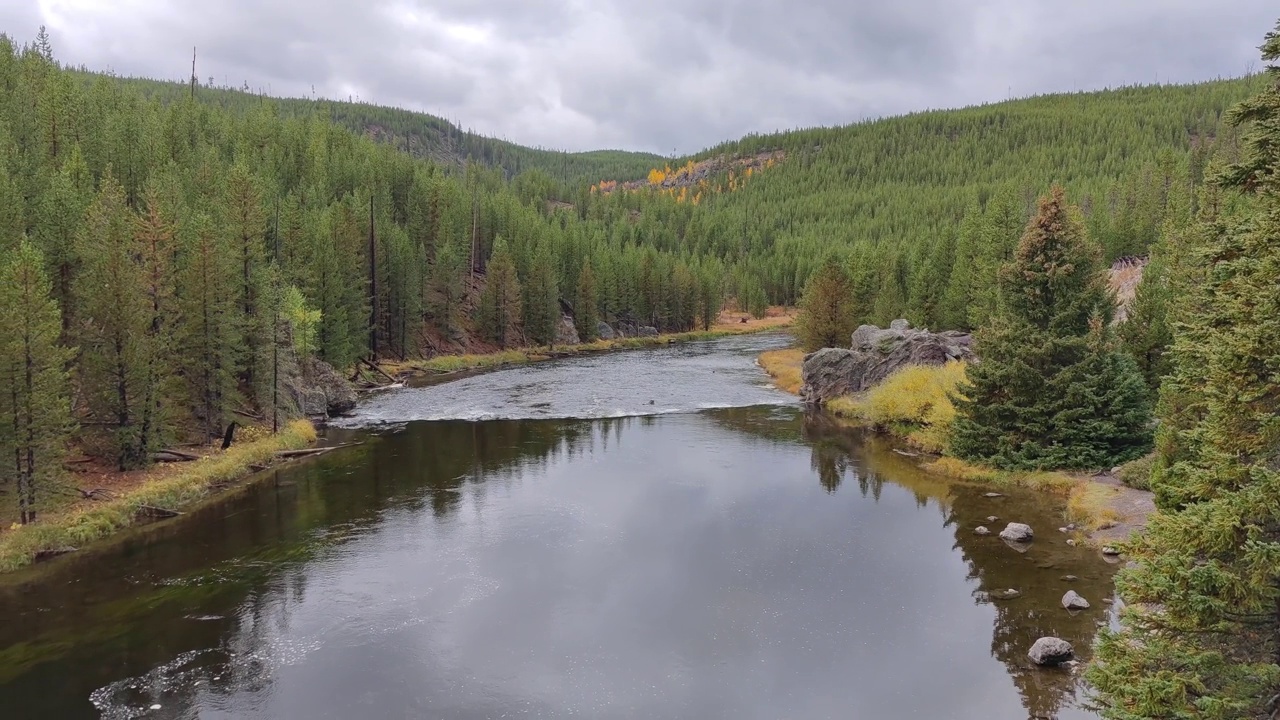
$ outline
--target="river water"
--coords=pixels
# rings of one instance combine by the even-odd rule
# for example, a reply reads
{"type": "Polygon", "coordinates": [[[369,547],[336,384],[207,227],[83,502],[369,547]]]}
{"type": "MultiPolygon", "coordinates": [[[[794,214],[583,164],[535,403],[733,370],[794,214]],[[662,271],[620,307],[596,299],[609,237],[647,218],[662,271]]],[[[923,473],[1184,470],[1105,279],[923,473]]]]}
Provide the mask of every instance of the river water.
{"type": "Polygon", "coordinates": [[[1109,622],[1112,568],[1093,552],[1066,546],[1060,506],[1029,494],[952,485],[925,474],[879,440],[835,427],[770,387],[753,357],[787,339],[766,334],[539,364],[376,397],[328,432],[328,441],[362,443],[276,472],[236,496],[5,580],[0,592],[0,717],[10,718],[869,718],[1090,718],[1073,671],[1031,668],[1025,650],[1040,635],[1059,634],[1085,653],[1098,627],[1109,622]],[[1030,523],[1038,538],[1025,553],[972,531],[979,523],[1002,527],[1008,519],[1030,523]],[[1058,604],[1067,588],[1093,601],[1093,609],[1071,615],[1058,604]],[[991,591],[1019,589],[1016,600],[992,600],[991,591]]]}

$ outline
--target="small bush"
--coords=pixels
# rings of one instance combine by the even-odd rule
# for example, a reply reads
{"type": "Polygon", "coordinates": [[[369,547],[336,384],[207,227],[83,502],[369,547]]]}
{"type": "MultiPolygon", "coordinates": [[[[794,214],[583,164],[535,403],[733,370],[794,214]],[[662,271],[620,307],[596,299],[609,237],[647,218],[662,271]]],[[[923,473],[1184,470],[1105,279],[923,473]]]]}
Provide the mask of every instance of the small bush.
{"type": "Polygon", "coordinates": [[[949,362],[941,366],[911,366],[900,369],[859,398],[838,398],[828,403],[828,410],[839,416],[860,419],[879,429],[900,435],[925,451],[940,453],[947,449],[950,428],[956,414],[951,398],[966,375],[966,364],[962,362],[949,362]]]}
{"type": "Polygon", "coordinates": [[[1121,465],[1117,474],[1120,481],[1126,486],[1141,490],[1149,490],[1155,455],[1153,453],[1121,465]]]}

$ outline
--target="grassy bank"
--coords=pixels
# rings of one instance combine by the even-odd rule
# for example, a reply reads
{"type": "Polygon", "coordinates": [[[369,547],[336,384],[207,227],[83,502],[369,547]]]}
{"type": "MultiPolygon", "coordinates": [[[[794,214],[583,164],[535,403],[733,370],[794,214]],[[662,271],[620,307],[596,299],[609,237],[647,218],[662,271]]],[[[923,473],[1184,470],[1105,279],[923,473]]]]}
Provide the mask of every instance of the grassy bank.
{"type": "Polygon", "coordinates": [[[0,535],[0,572],[11,571],[30,564],[39,553],[71,547],[79,548],[139,522],[145,516],[147,507],[182,511],[250,473],[253,466],[269,464],[277,451],[303,448],[316,440],[316,432],[307,420],[295,420],[276,435],[234,445],[229,449],[189,463],[156,466],[148,471],[139,483],[107,501],[90,501],[45,516],[35,523],[9,529],[0,535]]]}
{"type": "Polygon", "coordinates": [[[798,395],[802,385],[802,367],[804,351],[798,348],[783,349],[767,351],[758,356],[758,361],[761,366],[774,380],[776,386],[782,390],[798,395]]]}
{"type": "Polygon", "coordinates": [[[575,345],[507,350],[493,353],[440,356],[428,359],[398,362],[386,361],[380,363],[383,369],[394,375],[436,375],[514,365],[599,352],[656,347],[676,343],[704,340],[783,329],[790,325],[791,317],[769,318],[774,322],[717,326],[710,330],[658,335],[651,337],[619,338],[575,345]]]}
{"type": "MultiPolygon", "coordinates": [[[[1065,499],[1067,521],[1076,524],[1083,534],[1105,529],[1130,520],[1116,509],[1118,489],[1113,485],[1096,482],[1088,475],[1055,471],[1027,472],[1002,471],[973,464],[947,455],[947,438],[955,410],[949,399],[964,379],[965,364],[957,362],[940,367],[906,367],[874,388],[858,395],[836,398],[826,403],[825,409],[842,422],[854,426],[871,428],[921,452],[917,465],[927,472],[945,479],[1003,487],[1024,487],[1065,499]]],[[[777,387],[795,393],[800,389],[803,350],[789,349],[763,352],[758,361],[775,380],[777,387]]]]}

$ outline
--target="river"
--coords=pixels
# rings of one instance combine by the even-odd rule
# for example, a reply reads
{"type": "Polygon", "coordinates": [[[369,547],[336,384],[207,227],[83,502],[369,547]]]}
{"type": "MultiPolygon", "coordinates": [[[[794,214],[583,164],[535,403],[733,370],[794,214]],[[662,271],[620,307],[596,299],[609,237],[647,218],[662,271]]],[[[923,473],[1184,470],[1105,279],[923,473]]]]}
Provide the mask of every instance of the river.
{"type": "Polygon", "coordinates": [[[326,432],[328,442],[361,443],[275,472],[237,495],[6,579],[0,588],[0,718],[646,718],[949,718],[1092,718],[1072,670],[1032,668],[1025,651],[1041,634],[1065,637],[1085,655],[1098,627],[1111,621],[1112,567],[1094,552],[1066,546],[1059,504],[1021,491],[987,498],[988,488],[950,485],[922,472],[880,440],[836,427],[771,387],[753,357],[788,340],[781,335],[758,335],[536,364],[375,397],[326,432]],[[1008,519],[1030,523],[1038,538],[1025,553],[972,531],[980,523],[998,530],[1008,519]],[[1094,607],[1072,615],[1058,604],[1066,589],[1077,589],[1094,607]],[[1020,590],[1015,600],[992,600],[990,592],[1020,590]]]}

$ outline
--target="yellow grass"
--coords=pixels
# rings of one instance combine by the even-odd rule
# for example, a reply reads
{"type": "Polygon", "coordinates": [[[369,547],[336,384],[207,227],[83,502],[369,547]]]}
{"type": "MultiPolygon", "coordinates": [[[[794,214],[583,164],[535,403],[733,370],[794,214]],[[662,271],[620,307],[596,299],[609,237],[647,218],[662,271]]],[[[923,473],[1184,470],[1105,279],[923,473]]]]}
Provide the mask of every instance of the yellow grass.
{"type": "Polygon", "coordinates": [[[767,351],[758,356],[758,361],[761,366],[774,380],[774,384],[780,389],[794,394],[798,394],[802,385],[802,367],[804,351],[798,348],[783,349],[767,351]]]}
{"type": "Polygon", "coordinates": [[[942,366],[908,366],[897,371],[875,387],[859,396],[837,398],[827,402],[827,409],[838,417],[862,421],[876,428],[902,437],[914,445],[928,452],[940,453],[946,451],[951,425],[957,413],[950,399],[965,378],[966,364],[962,362],[949,362],[942,366]]]}
{"type": "Polygon", "coordinates": [[[214,454],[194,462],[156,467],[145,481],[110,501],[78,506],[65,512],[45,516],[35,523],[19,527],[0,535],[0,571],[10,571],[31,563],[38,552],[70,546],[79,548],[135,523],[141,506],[182,510],[211,495],[219,486],[236,481],[251,472],[251,466],[270,463],[276,451],[303,448],[316,440],[316,431],[307,420],[294,420],[278,434],[237,444],[226,451],[214,454]]]}

